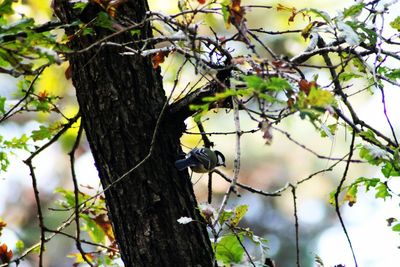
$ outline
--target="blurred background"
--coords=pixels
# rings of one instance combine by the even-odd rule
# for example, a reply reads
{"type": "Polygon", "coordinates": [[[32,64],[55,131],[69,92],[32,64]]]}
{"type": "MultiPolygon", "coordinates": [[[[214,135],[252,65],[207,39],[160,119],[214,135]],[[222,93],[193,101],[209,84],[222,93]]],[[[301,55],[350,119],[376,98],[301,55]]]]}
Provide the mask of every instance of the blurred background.
{"type": "MultiPolygon", "coordinates": [[[[320,257],[326,266],[342,265],[354,266],[349,247],[333,207],[329,203],[329,193],[335,190],[344,170],[343,162],[332,171],[325,172],[300,185],[297,190],[301,267],[316,266],[315,257],[320,257]]],[[[241,165],[239,182],[269,192],[277,190],[289,183],[294,183],[332,165],[333,161],[321,159],[296,144],[278,131],[272,131],[273,139],[271,145],[266,145],[261,132],[243,134],[241,146],[241,165]]],[[[355,206],[349,207],[346,203],[342,207],[342,212],[360,267],[399,266],[400,258],[399,248],[400,242],[399,236],[388,227],[386,218],[399,216],[399,199],[377,200],[373,190],[369,192],[360,191],[355,206]]],[[[250,207],[242,226],[251,228],[254,233],[269,240],[268,256],[275,260],[278,267],[295,266],[296,256],[293,198],[289,188],[278,197],[266,197],[239,189],[240,195],[232,197],[228,206],[233,207],[238,204],[246,204],[250,207]]],[[[0,243],[14,244],[21,239],[27,248],[39,240],[39,235],[36,208],[28,168],[22,161],[30,155],[26,152],[14,151],[8,171],[0,173],[0,216],[7,224],[0,238],[0,243]]],[[[56,207],[54,202],[61,197],[54,191],[59,187],[73,189],[67,152],[71,149],[77,131],[76,127],[67,132],[60,141],[45,150],[33,162],[36,168],[41,198],[44,204],[45,221],[49,228],[55,228],[69,215],[50,209],[56,207]]],[[[290,134],[292,138],[319,154],[329,157],[343,157],[348,151],[351,135],[341,128],[333,138],[322,137],[312,124],[295,115],[276,126],[290,134]]],[[[47,69],[36,85],[37,90],[60,96],[59,106],[66,115],[73,116],[78,110],[73,87],[70,80],[66,80],[64,72],[69,64],[64,63],[47,69]]],[[[290,14],[270,9],[254,9],[246,11],[249,28],[262,28],[269,30],[303,29],[309,22],[299,16],[293,23],[287,24],[290,14]]],[[[380,96],[367,93],[355,96],[352,100],[360,117],[384,133],[390,132],[383,116],[380,96]]],[[[29,133],[45,121],[60,119],[47,114],[25,114],[1,124],[0,132],[6,140],[29,133]]],[[[91,188],[99,188],[97,172],[87,142],[83,141],[77,153],[76,165],[77,175],[83,191],[94,193],[91,188]]],[[[55,237],[46,247],[45,260],[46,266],[71,266],[74,261],[64,255],[75,252],[74,240],[64,237],[55,237]]],[[[323,10],[333,16],[344,7],[350,5],[355,1],[250,1],[242,0],[242,5],[284,5],[298,8],[311,7],[323,10]]],[[[266,44],[273,48],[276,53],[291,57],[305,50],[307,43],[298,33],[263,37],[266,44]]],[[[219,110],[205,115],[203,123],[207,132],[227,132],[235,130],[232,111],[219,110]]],[[[50,1],[38,1],[28,0],[16,5],[18,12],[36,18],[37,23],[43,23],[51,19],[50,1]]],[[[232,176],[235,142],[235,135],[210,135],[216,149],[224,153],[227,158],[227,167],[219,169],[228,176],[232,176]]],[[[178,56],[169,56],[161,66],[167,95],[171,92],[176,72],[184,59],[178,56]]],[[[400,107],[397,103],[400,93],[387,86],[386,93],[388,113],[398,134],[400,107]]],[[[18,79],[0,74],[1,95],[7,97],[9,106],[18,101],[17,89],[18,79]]],[[[381,177],[380,169],[362,163],[352,165],[348,174],[349,179],[362,177],[381,177]]],[[[217,208],[229,184],[215,174],[213,181],[213,205],[217,208]]],[[[207,176],[193,175],[192,179],[199,202],[207,202],[207,176]]],[[[169,13],[178,12],[176,1],[149,0],[151,9],[169,13]]],[[[185,134],[181,141],[186,151],[202,143],[198,134],[185,134]]],[[[223,34],[229,35],[220,17],[206,17],[204,22],[223,34]]],[[[178,86],[183,86],[195,80],[194,69],[188,68],[183,73],[178,86]]],[[[240,118],[242,131],[257,129],[257,124],[242,113],[240,118]]],[[[318,83],[329,84],[329,73],[319,69],[318,83]]],[[[246,53],[245,45],[239,43],[231,45],[237,55],[246,53]]],[[[20,266],[37,266],[35,255],[21,262],[20,266]]],[[[357,79],[352,82],[354,92],[363,88],[367,82],[357,79]]],[[[186,120],[188,132],[198,132],[196,125],[192,120],[186,120]]],[[[391,180],[391,188],[400,193],[400,183],[391,180]]],[[[315,72],[305,69],[306,77],[311,80],[315,72]]],[[[74,227],[69,227],[67,231],[74,234],[74,227]]],[[[395,17],[388,17],[386,21],[391,21],[395,17]]]]}

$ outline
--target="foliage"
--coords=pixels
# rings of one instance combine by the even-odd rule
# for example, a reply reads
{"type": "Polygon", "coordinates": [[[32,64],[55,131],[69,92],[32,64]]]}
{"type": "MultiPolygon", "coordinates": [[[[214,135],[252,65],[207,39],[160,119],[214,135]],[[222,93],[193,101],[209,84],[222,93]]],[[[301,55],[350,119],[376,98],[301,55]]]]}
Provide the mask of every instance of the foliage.
{"type": "MultiPolygon", "coordinates": [[[[174,74],[174,90],[179,86],[183,70],[194,69],[193,81],[189,92],[182,88],[176,100],[172,100],[171,107],[187,104],[191,118],[199,125],[213,112],[223,109],[234,114],[238,144],[243,133],[240,127],[239,115],[248,117],[259,126],[255,131],[262,131],[267,144],[271,144],[273,134],[280,131],[293,143],[321,158],[332,160],[336,163],[320,172],[330,171],[341,162],[347,162],[342,177],[330,196],[330,201],[341,219],[340,204],[347,202],[350,207],[355,205],[362,188],[373,191],[376,200],[393,201],[399,193],[390,188],[390,182],[400,177],[400,159],[397,133],[387,110],[385,92],[399,86],[400,75],[398,49],[399,44],[400,16],[386,23],[385,19],[392,6],[381,1],[359,2],[340,10],[334,15],[313,7],[300,9],[280,3],[274,6],[246,6],[245,1],[235,0],[208,1],[204,0],[177,0],[179,12],[173,16],[154,11],[147,13],[145,20],[152,23],[154,36],[142,41],[141,23],[134,23],[119,13],[126,1],[74,1],[74,9],[79,19],[68,25],[53,20],[39,26],[33,17],[17,13],[15,0],[3,0],[0,4],[0,72],[18,79],[14,97],[2,92],[0,96],[0,125],[23,117],[40,122],[35,128],[18,136],[9,137],[0,135],[0,172],[6,172],[15,155],[21,152],[28,156],[24,161],[30,171],[34,187],[36,180],[32,159],[55,142],[70,128],[78,129],[79,113],[67,117],[62,96],[38,86],[39,79],[44,79],[44,70],[50,66],[61,64],[69,55],[81,52],[68,49],[68,42],[82,36],[96,37],[99,32],[104,30],[110,34],[86,49],[92,49],[110,45],[118,48],[123,56],[141,56],[149,58],[154,69],[162,68],[175,59],[185,58],[184,62],[174,74]],[[292,138],[289,133],[278,129],[277,125],[296,117],[311,124],[320,135],[334,140],[340,131],[352,134],[355,141],[348,147],[349,153],[340,158],[320,155],[292,138]],[[367,97],[380,96],[382,107],[373,107],[382,110],[388,131],[382,131],[379,127],[365,122],[357,112],[352,97],[367,92],[367,97]],[[252,11],[258,8],[268,9],[270,14],[285,16],[288,30],[253,29],[248,26],[252,11]],[[308,44],[303,51],[282,55],[275,52],[269,40],[270,35],[284,36],[293,33],[308,44]],[[379,168],[381,175],[372,177],[350,177],[347,172],[350,164],[360,163],[379,168]],[[128,44],[112,43],[109,38],[125,32],[131,33],[132,42],[128,44]],[[89,20],[83,15],[94,5],[100,10],[89,20]],[[396,33],[387,37],[387,28],[396,33]],[[207,25],[213,20],[222,25],[207,25]],[[243,45],[244,49],[236,49],[237,44],[243,45]],[[75,33],[66,36],[64,30],[75,33]],[[358,157],[352,154],[356,149],[359,153],[358,157]],[[303,25],[294,30],[292,25],[303,25]],[[198,98],[192,101],[191,97],[197,94],[198,98]],[[366,84],[358,89],[357,84],[366,84]],[[213,32],[207,36],[203,32],[213,32]]],[[[205,222],[200,222],[188,217],[177,218],[178,224],[203,223],[208,227],[218,265],[263,266],[268,254],[265,239],[256,235],[249,229],[240,227],[249,208],[246,204],[237,206],[231,210],[226,208],[227,202],[223,201],[217,211],[209,204],[198,207],[205,222]],[[258,259],[253,259],[246,246],[250,242],[262,252],[258,259]]],[[[62,188],[55,191],[61,196],[57,203],[62,211],[75,211],[68,222],[76,220],[78,229],[90,239],[89,245],[96,247],[95,252],[84,252],[80,244],[84,241],[75,236],[78,252],[68,255],[75,258],[75,265],[86,263],[95,266],[117,266],[119,254],[102,193],[97,191],[93,196],[83,193],[76,184],[73,191],[62,188]]],[[[44,249],[46,227],[40,214],[41,243],[27,249],[22,241],[16,242],[14,254],[9,245],[0,242],[0,259],[1,263],[17,262],[31,252],[38,252],[41,259],[44,249]]],[[[236,191],[240,167],[240,146],[236,146],[234,173],[225,200],[236,191]]],[[[296,206],[296,188],[316,176],[312,174],[308,178],[288,184],[279,190],[279,194],[292,187],[292,195],[296,206]]],[[[392,215],[389,225],[394,232],[400,232],[400,224],[392,215]]],[[[268,196],[277,196],[245,185],[246,190],[268,196]]],[[[72,70],[68,67],[65,71],[65,80],[70,79],[72,70]]],[[[0,235],[6,224],[0,219],[0,235]]],[[[75,130],[73,136],[79,141],[80,134],[75,130]]],[[[316,262],[322,266],[322,259],[316,255],[316,262]]],[[[201,130],[204,144],[208,136],[201,130]]],[[[78,147],[68,152],[73,156],[78,147]]],[[[62,235],[63,227],[54,234],[62,235]]],[[[39,199],[37,186],[34,196],[39,199]]],[[[344,223],[343,232],[347,235],[344,223]]]]}

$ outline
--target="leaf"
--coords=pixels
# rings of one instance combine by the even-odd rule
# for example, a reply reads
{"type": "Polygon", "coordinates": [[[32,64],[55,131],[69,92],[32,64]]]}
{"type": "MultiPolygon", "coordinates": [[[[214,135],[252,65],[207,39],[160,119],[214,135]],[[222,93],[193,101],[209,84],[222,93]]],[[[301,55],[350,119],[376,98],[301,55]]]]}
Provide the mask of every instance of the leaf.
{"type": "Polygon", "coordinates": [[[51,139],[53,135],[53,132],[51,128],[41,125],[39,126],[39,130],[33,130],[31,134],[31,138],[35,141],[47,139],[51,139]]]}
{"type": "Polygon", "coordinates": [[[392,28],[397,30],[400,31],[400,16],[396,17],[391,23],[390,21],[390,25],[392,28]]]}
{"type": "Polygon", "coordinates": [[[378,36],[377,32],[373,29],[367,28],[364,23],[360,23],[359,28],[364,32],[359,34],[363,37],[363,39],[364,41],[369,43],[370,45],[375,46],[377,41],[378,36]]]}
{"type": "Polygon", "coordinates": [[[6,98],[4,97],[0,97],[0,114],[2,115],[6,113],[5,108],[5,104],[6,98]]]}
{"type": "Polygon", "coordinates": [[[29,137],[25,134],[24,134],[19,138],[15,137],[10,141],[4,141],[4,145],[8,146],[7,147],[7,148],[14,149],[23,149],[28,150],[27,145],[27,141],[28,143],[29,137]]]}
{"type": "Polygon", "coordinates": [[[228,7],[230,0],[223,0],[221,3],[221,10],[226,29],[229,29],[230,27],[229,15],[229,11],[228,7]]]}
{"type": "Polygon", "coordinates": [[[219,220],[219,224],[222,225],[226,222],[233,216],[234,212],[231,210],[223,210],[220,215],[219,220]]]}
{"type": "Polygon", "coordinates": [[[236,227],[245,215],[247,213],[248,209],[248,205],[239,205],[241,206],[237,206],[234,211],[234,217],[232,218],[230,223],[232,227],[236,227]]]}
{"type": "Polygon", "coordinates": [[[329,91],[320,89],[312,86],[309,94],[306,99],[306,101],[310,106],[314,107],[318,107],[325,108],[328,106],[334,106],[336,105],[336,101],[334,95],[329,91]]]}
{"type": "Polygon", "coordinates": [[[372,130],[368,129],[369,130],[361,132],[360,131],[359,136],[364,138],[365,139],[374,143],[375,144],[380,144],[380,142],[375,136],[374,132],[372,130]]]}
{"type": "Polygon", "coordinates": [[[309,11],[307,12],[313,13],[322,18],[326,23],[331,24],[332,22],[332,20],[330,16],[327,12],[320,10],[312,8],[306,10],[309,11]]]}
{"type": "Polygon", "coordinates": [[[240,25],[243,23],[244,19],[245,10],[241,7],[241,0],[223,0],[221,3],[221,9],[226,28],[229,29],[231,24],[231,23],[240,28],[240,25]]]}
{"type": "Polygon", "coordinates": [[[392,227],[392,229],[393,231],[400,232],[400,223],[397,224],[392,227]]]}
{"type": "Polygon", "coordinates": [[[260,90],[262,88],[264,81],[262,78],[256,75],[252,75],[248,76],[244,76],[242,77],[247,84],[248,87],[251,88],[258,90],[260,90]]]}
{"type": "Polygon", "coordinates": [[[365,6],[364,2],[350,6],[349,8],[345,8],[343,12],[343,18],[352,17],[359,15],[365,6]]]}
{"type": "Polygon", "coordinates": [[[157,52],[153,55],[151,61],[152,59],[153,68],[156,69],[160,66],[159,65],[165,61],[165,57],[168,56],[169,52],[165,52],[162,51],[158,52],[157,52]]]}
{"type": "Polygon", "coordinates": [[[1,4],[0,5],[0,16],[2,16],[6,14],[13,14],[14,12],[13,8],[12,7],[13,0],[3,0],[1,4]]]}
{"type": "Polygon", "coordinates": [[[0,218],[0,235],[1,237],[2,231],[4,228],[4,226],[5,228],[7,224],[0,218]]]}
{"type": "Polygon", "coordinates": [[[11,250],[8,250],[8,248],[6,244],[4,243],[0,245],[0,259],[1,263],[6,263],[10,262],[13,256],[13,254],[11,250]]]}
{"type": "Polygon", "coordinates": [[[238,26],[242,23],[244,18],[243,17],[245,13],[245,11],[241,6],[241,0],[231,0],[230,11],[230,19],[229,17],[230,22],[237,26],[238,26]]]}
{"type": "Polygon", "coordinates": [[[350,26],[344,22],[342,21],[337,21],[337,26],[340,32],[342,37],[344,37],[346,42],[351,46],[359,45],[361,41],[359,36],[355,30],[350,26]]]}
{"type": "Polygon", "coordinates": [[[74,192],[70,190],[66,190],[66,189],[60,187],[55,189],[55,193],[58,193],[62,195],[63,199],[62,201],[58,201],[58,203],[61,207],[66,208],[73,208],[75,205],[75,199],[74,192]]]}
{"type": "Polygon", "coordinates": [[[291,85],[288,82],[288,81],[282,78],[276,77],[271,77],[270,79],[266,80],[266,88],[270,90],[277,91],[281,91],[289,89],[291,89],[291,85]]]}
{"type": "Polygon", "coordinates": [[[99,12],[94,22],[94,25],[99,27],[111,30],[114,30],[113,26],[113,22],[111,17],[108,13],[104,12],[99,12]]]}
{"type": "Polygon", "coordinates": [[[391,195],[387,186],[385,183],[379,183],[379,184],[376,188],[377,191],[375,195],[376,198],[381,198],[385,200],[386,200],[387,197],[391,198],[391,195]]]}
{"type": "Polygon", "coordinates": [[[354,73],[344,72],[340,74],[339,79],[340,81],[345,82],[346,82],[352,79],[357,78],[361,78],[362,76],[358,74],[354,73]]]}
{"type": "Polygon", "coordinates": [[[73,10],[74,9],[78,10],[82,12],[84,9],[88,4],[89,3],[79,2],[75,2],[73,6],[73,10]]]}
{"type": "Polygon", "coordinates": [[[293,22],[295,17],[296,17],[297,13],[298,15],[299,13],[295,7],[288,7],[281,4],[278,4],[276,8],[278,12],[283,11],[287,11],[291,12],[291,15],[288,20],[288,23],[293,22]]]}
{"type": "Polygon", "coordinates": [[[238,239],[239,238],[241,242],[243,240],[243,236],[241,235],[238,237],[232,234],[228,234],[230,235],[223,236],[216,245],[216,250],[215,248],[216,254],[216,259],[224,264],[228,264],[237,263],[241,262],[244,254],[244,249],[240,243],[238,239]]]}
{"type": "Polygon", "coordinates": [[[193,118],[195,122],[199,122],[200,121],[202,116],[206,115],[209,109],[210,103],[205,103],[207,104],[197,105],[193,104],[189,105],[189,109],[192,110],[196,110],[197,112],[194,116],[193,118]]]}
{"type": "Polygon", "coordinates": [[[354,66],[362,73],[365,73],[366,72],[366,68],[364,62],[360,59],[357,57],[356,57],[351,60],[351,61],[354,66]]]}
{"type": "Polygon", "coordinates": [[[392,80],[395,80],[400,79],[400,69],[393,69],[391,70],[386,73],[385,74],[386,77],[392,80]]]}
{"type": "Polygon", "coordinates": [[[400,172],[395,169],[391,162],[387,161],[386,161],[381,169],[382,174],[387,178],[394,176],[400,176],[400,172]]]}
{"type": "Polygon", "coordinates": [[[305,41],[308,38],[312,30],[317,23],[316,21],[313,21],[309,23],[306,27],[302,29],[301,34],[301,35],[304,39],[305,41]]]}
{"type": "Polygon", "coordinates": [[[359,154],[361,158],[365,159],[371,164],[376,166],[381,164],[384,160],[388,158],[388,152],[374,145],[367,144],[367,145],[362,146],[361,145],[359,154]]]}
{"type": "Polygon", "coordinates": [[[25,245],[23,241],[22,240],[18,240],[15,245],[15,247],[18,253],[21,254],[23,251],[25,247],[25,245]]]}
{"type": "Polygon", "coordinates": [[[321,123],[321,127],[322,131],[321,132],[321,137],[328,137],[333,143],[334,139],[334,133],[336,132],[337,128],[337,124],[326,125],[325,123],[321,123]]]}
{"type": "Polygon", "coordinates": [[[106,214],[99,214],[92,220],[96,222],[96,223],[103,231],[104,233],[112,243],[116,239],[114,238],[114,234],[112,228],[111,223],[106,214]]]}
{"type": "Polygon", "coordinates": [[[244,76],[242,77],[247,84],[248,88],[252,88],[256,90],[263,91],[265,90],[280,91],[286,90],[291,88],[291,86],[288,82],[288,81],[282,78],[276,77],[272,77],[268,79],[264,80],[264,79],[256,75],[252,75],[248,76],[244,76]]]}
{"type": "Polygon", "coordinates": [[[97,243],[105,244],[106,240],[105,238],[106,236],[105,232],[102,229],[94,220],[93,218],[86,214],[81,214],[81,218],[83,219],[82,223],[83,225],[82,230],[87,232],[87,233],[94,242],[97,243]]]}
{"type": "Polygon", "coordinates": [[[354,185],[349,187],[344,197],[344,201],[347,201],[350,207],[351,207],[356,203],[357,199],[358,186],[356,185],[354,185]]]}
{"type": "Polygon", "coordinates": [[[312,81],[310,82],[305,79],[301,79],[298,83],[300,91],[302,91],[307,95],[308,95],[312,87],[317,87],[317,83],[314,81],[312,81]]]}
{"type": "Polygon", "coordinates": [[[5,172],[7,169],[10,163],[8,158],[7,153],[6,153],[2,151],[0,151],[0,169],[5,172]]]}

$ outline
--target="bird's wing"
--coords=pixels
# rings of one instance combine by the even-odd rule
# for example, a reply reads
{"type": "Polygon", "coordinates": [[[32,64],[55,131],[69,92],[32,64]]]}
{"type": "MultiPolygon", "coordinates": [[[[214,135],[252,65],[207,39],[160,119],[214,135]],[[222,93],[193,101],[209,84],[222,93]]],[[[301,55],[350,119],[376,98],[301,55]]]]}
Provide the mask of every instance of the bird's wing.
{"type": "Polygon", "coordinates": [[[193,152],[192,154],[201,164],[205,166],[206,169],[210,169],[210,166],[211,162],[209,156],[206,152],[204,148],[200,148],[192,151],[193,152]]]}

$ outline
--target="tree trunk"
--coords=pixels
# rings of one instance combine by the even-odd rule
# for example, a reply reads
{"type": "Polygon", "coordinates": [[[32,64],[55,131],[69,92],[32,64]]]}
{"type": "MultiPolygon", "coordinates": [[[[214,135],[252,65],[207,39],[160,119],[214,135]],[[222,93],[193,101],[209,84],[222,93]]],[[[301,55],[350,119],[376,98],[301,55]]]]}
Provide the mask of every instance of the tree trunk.
{"type": "MultiPolygon", "coordinates": [[[[122,258],[126,266],[213,266],[213,255],[206,228],[200,223],[179,224],[176,219],[185,216],[201,221],[191,182],[186,172],[178,172],[173,165],[180,151],[180,138],[183,128],[182,121],[178,122],[169,116],[167,108],[158,129],[151,156],[140,166],[105,192],[106,201],[116,238],[120,248],[122,258]]],[[[159,71],[152,69],[151,59],[138,56],[120,56],[121,48],[109,46],[97,46],[85,52],[71,54],[68,58],[72,68],[72,78],[80,108],[82,119],[103,187],[105,188],[127,172],[144,159],[150,150],[154,130],[163,106],[167,100],[162,85],[162,81],[159,71]]],[[[146,0],[130,0],[118,7],[117,14],[136,22],[142,21],[148,8],[146,0]]],[[[88,46],[113,32],[98,28],[93,36],[74,36],[70,44],[72,49],[78,50],[88,46]]],[[[54,6],[57,16],[65,23],[70,23],[77,17],[66,0],[56,0],[54,6]]],[[[119,43],[131,42],[133,38],[129,33],[122,33],[107,41],[119,43]]],[[[146,23],[142,29],[140,38],[144,39],[151,36],[150,26],[146,23]]],[[[88,4],[85,15],[93,13],[90,9],[98,4],[88,4]]],[[[67,32],[69,36],[74,33],[70,28],[67,32]]]]}

